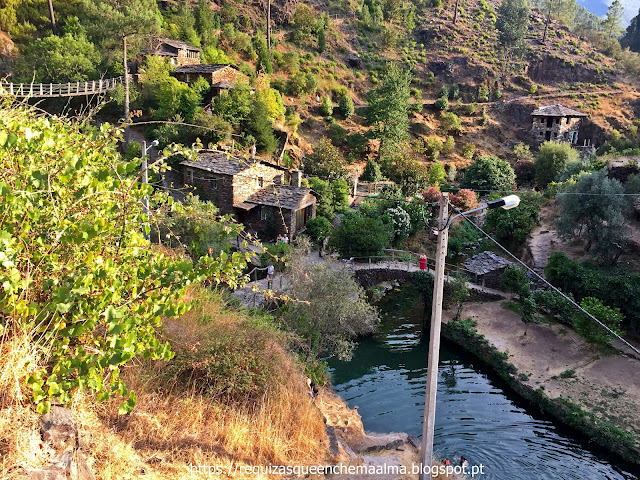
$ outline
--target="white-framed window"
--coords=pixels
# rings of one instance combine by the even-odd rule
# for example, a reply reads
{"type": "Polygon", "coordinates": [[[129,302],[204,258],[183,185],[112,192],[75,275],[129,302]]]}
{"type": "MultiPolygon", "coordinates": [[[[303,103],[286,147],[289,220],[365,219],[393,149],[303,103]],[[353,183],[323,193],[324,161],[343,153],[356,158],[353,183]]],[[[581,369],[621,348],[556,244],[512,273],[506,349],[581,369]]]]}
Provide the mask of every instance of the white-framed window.
{"type": "Polygon", "coordinates": [[[213,190],[217,190],[218,183],[218,179],[214,178],[212,179],[210,179],[210,188],[213,190]]]}
{"type": "Polygon", "coordinates": [[[263,221],[267,221],[269,216],[269,207],[265,206],[262,206],[261,208],[260,219],[263,221]]]}
{"type": "Polygon", "coordinates": [[[189,183],[192,184],[193,184],[194,180],[194,171],[193,169],[189,169],[188,172],[189,183]]]}

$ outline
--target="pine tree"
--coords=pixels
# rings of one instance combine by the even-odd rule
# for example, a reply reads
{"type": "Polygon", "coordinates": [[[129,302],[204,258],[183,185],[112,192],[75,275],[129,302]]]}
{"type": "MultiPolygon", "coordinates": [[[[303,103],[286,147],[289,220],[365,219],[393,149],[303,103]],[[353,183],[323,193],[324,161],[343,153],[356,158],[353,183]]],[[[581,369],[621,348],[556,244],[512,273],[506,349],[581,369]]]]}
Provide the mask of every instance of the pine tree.
{"type": "Polygon", "coordinates": [[[605,19],[602,24],[605,31],[610,37],[614,37],[619,33],[621,20],[624,12],[624,8],[619,0],[614,0],[612,4],[610,5],[605,19]]]}
{"type": "Polygon", "coordinates": [[[377,162],[370,158],[367,162],[366,166],[361,177],[361,181],[372,182],[376,182],[380,181],[382,177],[380,168],[377,162]]]}
{"type": "Polygon", "coordinates": [[[529,19],[529,7],[526,0],[504,0],[501,4],[498,10],[498,15],[496,23],[496,27],[499,31],[499,40],[505,49],[512,49],[517,47],[521,44],[528,29],[529,19]]]}
{"type": "Polygon", "coordinates": [[[409,127],[408,120],[410,91],[409,87],[411,79],[409,72],[392,64],[387,69],[382,80],[382,84],[377,88],[370,91],[368,97],[368,107],[365,114],[368,124],[373,126],[373,135],[381,141],[379,153],[379,158],[395,153],[400,150],[400,145],[408,140],[408,131],[409,127]]]}
{"type": "Polygon", "coordinates": [[[638,15],[631,20],[630,24],[627,28],[624,36],[621,40],[621,44],[623,48],[630,48],[630,50],[640,53],[640,9],[638,15]]]}

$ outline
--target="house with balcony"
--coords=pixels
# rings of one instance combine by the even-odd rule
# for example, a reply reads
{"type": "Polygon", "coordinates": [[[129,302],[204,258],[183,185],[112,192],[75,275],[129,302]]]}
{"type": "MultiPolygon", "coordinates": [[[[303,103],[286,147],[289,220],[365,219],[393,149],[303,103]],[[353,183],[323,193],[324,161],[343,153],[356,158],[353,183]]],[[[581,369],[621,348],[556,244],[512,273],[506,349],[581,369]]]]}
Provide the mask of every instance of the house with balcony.
{"type": "Polygon", "coordinates": [[[153,55],[168,58],[173,66],[179,67],[187,65],[195,65],[200,64],[200,49],[182,41],[166,38],[155,38],[150,46],[143,50],[143,54],[148,55],[153,55]]]}
{"type": "Polygon", "coordinates": [[[535,142],[540,143],[547,141],[551,141],[559,143],[563,143],[567,142],[577,146],[581,121],[588,116],[587,115],[559,104],[543,106],[533,111],[531,115],[532,119],[531,133],[535,142]]]}

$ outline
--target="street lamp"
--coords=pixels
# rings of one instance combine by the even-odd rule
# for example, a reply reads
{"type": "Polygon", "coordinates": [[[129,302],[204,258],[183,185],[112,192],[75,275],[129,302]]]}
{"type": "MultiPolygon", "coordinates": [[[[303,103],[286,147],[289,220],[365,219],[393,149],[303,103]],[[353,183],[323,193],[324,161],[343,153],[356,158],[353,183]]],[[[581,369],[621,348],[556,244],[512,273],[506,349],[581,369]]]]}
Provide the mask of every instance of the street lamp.
{"type": "Polygon", "coordinates": [[[517,207],[520,202],[519,196],[511,195],[496,200],[490,201],[485,205],[447,218],[449,201],[447,193],[442,193],[440,199],[439,227],[436,254],[436,259],[431,322],[426,393],[424,412],[424,418],[421,451],[422,464],[419,479],[424,480],[430,475],[424,468],[430,468],[432,463],[434,434],[439,355],[443,296],[445,260],[447,254],[448,230],[453,220],[459,217],[486,209],[500,208],[509,209],[517,207]]]}
{"type": "MultiPolygon", "coordinates": [[[[153,147],[157,147],[159,144],[158,140],[154,140],[147,148],[146,140],[142,142],[142,180],[143,184],[148,184],[147,154],[148,150],[153,147]]],[[[148,220],[150,218],[149,203],[148,197],[142,200],[143,206],[143,211],[148,220]]],[[[150,240],[150,233],[145,234],[147,240],[150,240]]]]}

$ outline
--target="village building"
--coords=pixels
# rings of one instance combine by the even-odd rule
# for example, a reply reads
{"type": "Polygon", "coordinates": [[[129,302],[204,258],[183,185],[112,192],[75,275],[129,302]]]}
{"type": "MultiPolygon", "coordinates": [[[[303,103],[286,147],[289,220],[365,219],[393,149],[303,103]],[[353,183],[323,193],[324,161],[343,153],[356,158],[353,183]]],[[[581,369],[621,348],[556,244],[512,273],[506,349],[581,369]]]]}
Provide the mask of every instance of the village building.
{"type": "Polygon", "coordinates": [[[238,83],[249,84],[249,79],[245,74],[241,73],[236,65],[226,64],[201,64],[197,65],[186,65],[176,68],[174,74],[177,79],[188,84],[191,84],[201,77],[207,80],[211,87],[211,92],[213,96],[219,95],[221,91],[231,88],[238,83]]]}
{"type": "Polygon", "coordinates": [[[579,131],[581,122],[587,115],[559,104],[555,104],[538,108],[532,112],[532,123],[531,132],[535,141],[539,143],[546,141],[551,141],[561,143],[567,142],[576,145],[578,141],[579,131]]]}
{"type": "Polygon", "coordinates": [[[472,282],[490,288],[501,288],[501,277],[505,269],[512,264],[511,262],[489,251],[485,251],[466,260],[464,264],[464,268],[473,275],[472,282]]]}
{"type": "Polygon", "coordinates": [[[195,65],[200,64],[200,49],[182,41],[165,38],[157,38],[153,40],[152,46],[144,49],[143,53],[147,55],[154,55],[169,58],[171,65],[179,67],[187,65],[195,65]]]}
{"type": "Polygon", "coordinates": [[[309,189],[301,187],[301,172],[296,170],[291,173],[291,185],[284,185],[288,169],[262,161],[257,158],[247,158],[225,152],[211,150],[201,152],[196,161],[185,161],[181,163],[185,185],[196,187],[198,193],[202,198],[210,201],[217,206],[221,214],[234,214],[239,222],[268,238],[275,238],[278,234],[287,235],[291,238],[302,230],[310,219],[316,216],[316,199],[309,189]]]}

